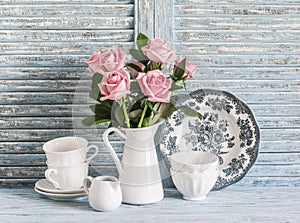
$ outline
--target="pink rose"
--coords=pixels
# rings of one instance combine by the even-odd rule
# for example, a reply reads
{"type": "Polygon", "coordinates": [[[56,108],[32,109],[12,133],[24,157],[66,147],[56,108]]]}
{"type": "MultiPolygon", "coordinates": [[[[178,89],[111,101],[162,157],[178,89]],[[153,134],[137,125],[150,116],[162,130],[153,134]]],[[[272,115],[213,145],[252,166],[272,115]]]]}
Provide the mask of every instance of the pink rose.
{"type": "Polygon", "coordinates": [[[96,72],[104,75],[105,74],[119,70],[123,67],[124,67],[125,61],[125,57],[121,49],[116,49],[111,49],[106,51],[102,50],[94,52],[89,59],[88,64],[89,65],[88,70],[91,72],[96,73],[96,72]]]}
{"type": "Polygon", "coordinates": [[[128,73],[123,69],[120,70],[106,75],[102,78],[102,82],[98,84],[101,94],[105,96],[99,99],[103,101],[108,99],[113,100],[117,100],[129,93],[130,85],[130,78],[129,73],[128,73]]]}
{"type": "Polygon", "coordinates": [[[137,80],[142,92],[146,95],[148,96],[148,100],[152,102],[162,102],[169,103],[171,95],[171,91],[169,91],[172,83],[171,80],[167,79],[160,70],[152,70],[154,71],[149,71],[146,73],[139,73],[137,78],[135,79],[137,80]]]}
{"type": "MultiPolygon", "coordinates": [[[[135,79],[137,77],[139,72],[132,68],[128,66],[127,68],[130,72],[135,79]]],[[[134,64],[138,66],[140,69],[141,67],[142,72],[145,68],[145,65],[140,62],[136,60],[134,60],[134,64]]]]}
{"type": "Polygon", "coordinates": [[[148,45],[147,45],[143,47],[142,48],[143,53],[151,60],[157,63],[162,63],[162,64],[170,62],[175,60],[175,50],[170,48],[170,46],[169,41],[158,38],[154,38],[156,39],[149,39],[148,41],[148,45]]]}
{"type": "MultiPolygon", "coordinates": [[[[184,75],[183,74],[182,80],[190,80],[196,72],[196,71],[198,68],[197,66],[188,60],[186,60],[184,75]]],[[[176,60],[174,65],[174,69],[176,69],[178,65],[181,61],[182,60],[176,60]]]]}

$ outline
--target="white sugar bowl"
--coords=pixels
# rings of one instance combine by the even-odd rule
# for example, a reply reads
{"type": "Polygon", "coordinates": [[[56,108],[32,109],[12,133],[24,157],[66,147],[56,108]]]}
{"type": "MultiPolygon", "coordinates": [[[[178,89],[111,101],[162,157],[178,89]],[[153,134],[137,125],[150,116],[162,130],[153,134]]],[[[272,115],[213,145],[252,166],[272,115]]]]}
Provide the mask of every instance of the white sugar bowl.
{"type": "Polygon", "coordinates": [[[176,171],[171,168],[170,170],[171,174],[171,176],[175,185],[179,192],[183,195],[183,199],[191,201],[200,201],[205,199],[207,194],[212,189],[215,184],[217,180],[218,174],[218,168],[212,171],[207,172],[203,172],[199,174],[194,174],[176,171]]]}
{"type": "Polygon", "coordinates": [[[218,161],[218,157],[215,155],[209,152],[197,151],[182,151],[184,152],[179,152],[175,153],[170,156],[170,161],[172,169],[178,172],[181,172],[195,174],[199,174],[203,172],[209,172],[213,171],[217,168],[219,163],[218,161]]]}

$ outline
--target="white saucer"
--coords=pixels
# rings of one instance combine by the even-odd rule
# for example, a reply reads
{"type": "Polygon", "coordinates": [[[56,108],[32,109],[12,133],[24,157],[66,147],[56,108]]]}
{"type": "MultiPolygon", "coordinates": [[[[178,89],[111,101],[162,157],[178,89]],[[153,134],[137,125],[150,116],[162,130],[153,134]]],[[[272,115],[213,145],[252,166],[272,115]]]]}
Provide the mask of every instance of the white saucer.
{"type": "Polygon", "coordinates": [[[87,195],[85,191],[84,192],[74,193],[68,193],[64,194],[60,193],[50,193],[43,191],[39,190],[38,188],[34,187],[34,190],[38,193],[42,195],[47,196],[49,198],[53,200],[62,201],[72,201],[86,197],[87,195]]]}
{"type": "Polygon", "coordinates": [[[82,189],[68,190],[64,190],[55,188],[50,182],[45,179],[41,179],[35,183],[35,187],[39,190],[44,192],[58,194],[72,194],[83,193],[84,191],[83,187],[82,189]]]}

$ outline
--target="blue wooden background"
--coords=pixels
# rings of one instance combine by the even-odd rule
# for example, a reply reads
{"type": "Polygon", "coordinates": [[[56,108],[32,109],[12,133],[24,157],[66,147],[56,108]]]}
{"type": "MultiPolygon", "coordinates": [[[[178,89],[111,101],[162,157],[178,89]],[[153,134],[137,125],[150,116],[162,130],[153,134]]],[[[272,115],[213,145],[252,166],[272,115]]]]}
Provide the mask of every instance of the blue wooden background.
{"type": "MultiPolygon", "coordinates": [[[[215,88],[232,92],[248,104],[256,116],[261,129],[261,142],[258,160],[246,177],[238,183],[242,186],[300,186],[300,31],[300,0],[233,0],[229,1],[205,0],[84,0],[63,1],[52,0],[1,0],[0,5],[0,187],[13,187],[33,185],[36,180],[42,178],[45,170],[45,156],[41,148],[43,143],[55,137],[74,134],[84,136],[101,146],[100,153],[92,163],[91,174],[99,173],[116,175],[116,169],[108,153],[95,135],[103,132],[103,128],[95,129],[86,129],[79,125],[87,106],[81,103],[86,96],[89,84],[85,61],[93,51],[101,48],[120,47],[126,52],[132,47],[135,35],[139,32],[143,32],[151,37],[157,36],[170,40],[177,51],[178,55],[186,56],[201,67],[194,81],[189,83],[189,89],[206,88],[215,88]]],[[[116,141],[116,149],[118,153],[122,152],[121,146],[116,141]]]]}

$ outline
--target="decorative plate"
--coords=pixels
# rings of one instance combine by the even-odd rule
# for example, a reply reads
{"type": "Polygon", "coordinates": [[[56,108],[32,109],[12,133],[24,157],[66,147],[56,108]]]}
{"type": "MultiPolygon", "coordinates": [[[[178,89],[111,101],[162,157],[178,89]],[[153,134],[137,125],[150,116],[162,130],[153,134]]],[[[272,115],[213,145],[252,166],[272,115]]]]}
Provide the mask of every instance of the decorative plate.
{"type": "Polygon", "coordinates": [[[218,178],[213,190],[218,190],[235,183],[243,178],[256,160],[258,154],[260,135],[259,128],[253,114],[248,106],[234,95],[225,91],[206,89],[202,89],[191,93],[188,97],[182,99],[186,105],[203,114],[203,120],[186,116],[179,110],[173,113],[171,117],[167,120],[161,134],[160,149],[169,166],[168,157],[174,153],[181,151],[208,151],[216,154],[219,158],[220,169],[218,178]]]}

